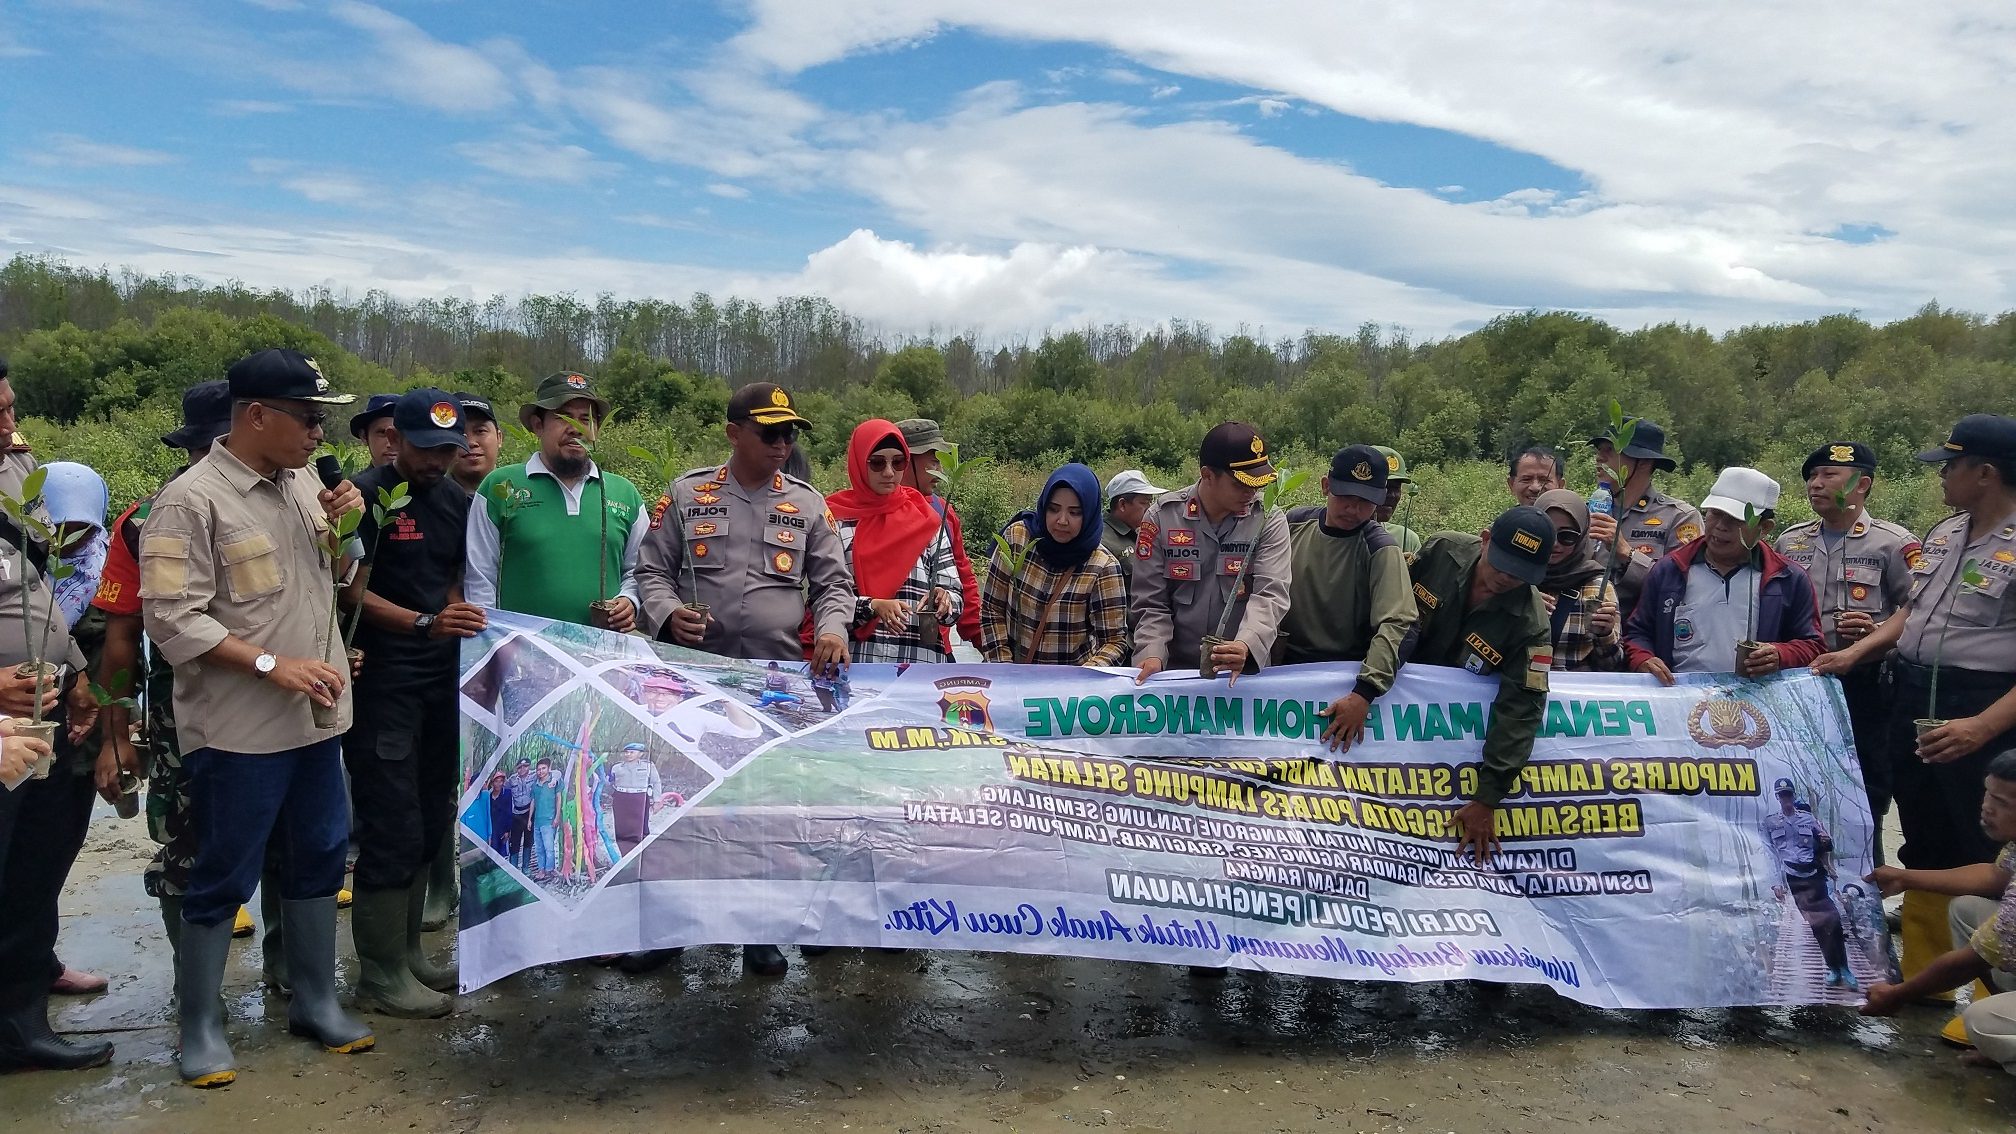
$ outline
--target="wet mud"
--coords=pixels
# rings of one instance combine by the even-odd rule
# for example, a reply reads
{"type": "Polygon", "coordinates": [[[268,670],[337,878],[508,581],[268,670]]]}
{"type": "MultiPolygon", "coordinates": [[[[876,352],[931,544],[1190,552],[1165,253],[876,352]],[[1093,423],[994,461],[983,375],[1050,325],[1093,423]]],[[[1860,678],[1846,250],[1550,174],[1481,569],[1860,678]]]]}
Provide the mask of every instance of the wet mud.
{"type": "MultiPolygon", "coordinates": [[[[1543,989],[1472,984],[1380,985],[1246,974],[1205,982],[1176,967],[960,953],[838,951],[808,961],[791,949],[791,974],[773,982],[743,975],[738,949],[698,948],[661,972],[637,978],[587,964],[538,968],[460,999],[456,1016],[419,1023],[376,1018],[377,1052],[335,1057],[286,1034],[284,1002],[260,990],[257,937],[235,946],[225,988],[241,1076],[225,1091],[185,1089],[174,1072],[169,959],[156,907],[140,890],[139,871],[151,849],[140,826],[100,817],[65,898],[61,953],[69,964],[112,976],[106,995],[58,1001],[58,1029],[113,1038],[118,1054],[104,1070],[0,1076],[0,1131],[326,1131],[887,1131],[923,1134],[976,1131],[1273,1132],[1811,1131],[2004,1132],[2016,1125],[2016,1079],[1963,1066],[1935,1034],[1946,1014],[1924,1007],[1893,1021],[1866,1021],[1847,1009],[1616,1012],[1585,1008],[1543,989]]],[[[437,952],[453,946],[445,932],[431,937],[437,952]]]]}

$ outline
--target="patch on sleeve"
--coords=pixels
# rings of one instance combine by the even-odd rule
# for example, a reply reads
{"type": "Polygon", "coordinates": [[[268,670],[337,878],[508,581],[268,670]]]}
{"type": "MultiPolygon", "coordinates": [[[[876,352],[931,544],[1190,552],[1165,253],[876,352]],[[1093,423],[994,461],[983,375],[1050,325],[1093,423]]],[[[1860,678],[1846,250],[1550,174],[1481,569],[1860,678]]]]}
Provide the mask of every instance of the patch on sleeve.
{"type": "Polygon", "coordinates": [[[1419,604],[1429,610],[1436,610],[1439,605],[1439,599],[1422,583],[1416,582],[1413,587],[1415,595],[1419,604]]]}
{"type": "Polygon", "coordinates": [[[649,529],[654,531],[661,529],[664,513],[672,502],[672,497],[668,492],[659,496],[653,504],[649,512],[650,518],[649,529]]]}
{"type": "Polygon", "coordinates": [[[1551,648],[1533,650],[1529,654],[1529,663],[1525,676],[1525,687],[1530,691],[1546,693],[1550,690],[1549,677],[1553,662],[1551,648]]]}
{"type": "Polygon", "coordinates": [[[1697,524],[1688,523],[1680,525],[1675,534],[1676,544],[1686,544],[1698,538],[1701,534],[1701,529],[1697,524]]]}
{"type": "Polygon", "coordinates": [[[1137,536],[1135,554],[1138,559],[1147,559],[1151,557],[1153,548],[1156,540],[1159,535],[1159,526],[1151,521],[1144,521],[1137,530],[1137,536]]]}
{"type": "Polygon", "coordinates": [[[1925,557],[1922,545],[1914,540],[1904,548],[1904,558],[1908,568],[1915,573],[1925,569],[1925,557]]]}
{"type": "Polygon", "coordinates": [[[141,591],[143,598],[180,598],[187,594],[188,582],[190,541],[187,535],[145,533],[141,547],[141,591]]]}

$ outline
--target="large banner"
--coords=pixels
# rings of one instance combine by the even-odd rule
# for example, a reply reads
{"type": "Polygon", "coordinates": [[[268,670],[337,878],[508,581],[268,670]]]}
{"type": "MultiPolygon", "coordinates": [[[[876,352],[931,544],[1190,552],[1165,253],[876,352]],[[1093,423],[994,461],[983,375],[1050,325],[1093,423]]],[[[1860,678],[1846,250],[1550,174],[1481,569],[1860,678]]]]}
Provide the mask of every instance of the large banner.
{"type": "Polygon", "coordinates": [[[1857,880],[1870,868],[1870,821],[1837,681],[1799,673],[1757,682],[1697,679],[1667,690],[1642,677],[1558,675],[1530,768],[1496,815],[1504,849],[1481,868],[1456,852],[1453,812],[1471,793],[1497,683],[1457,670],[1412,665],[1375,708],[1365,742],[1341,759],[1322,750],[1318,710],[1353,683],[1354,665],[1290,666],[1228,683],[1163,673],[1138,689],[1130,672],[999,665],[856,666],[837,684],[811,678],[804,663],[733,661],[573,625],[493,612],[488,632],[464,644],[460,692],[465,721],[460,958],[465,991],[536,964],[632,950],[721,942],[1003,951],[1266,970],[1347,980],[1540,982],[1586,1004],[1634,1008],[1853,1002],[1890,968],[1879,895],[1857,880]]]}

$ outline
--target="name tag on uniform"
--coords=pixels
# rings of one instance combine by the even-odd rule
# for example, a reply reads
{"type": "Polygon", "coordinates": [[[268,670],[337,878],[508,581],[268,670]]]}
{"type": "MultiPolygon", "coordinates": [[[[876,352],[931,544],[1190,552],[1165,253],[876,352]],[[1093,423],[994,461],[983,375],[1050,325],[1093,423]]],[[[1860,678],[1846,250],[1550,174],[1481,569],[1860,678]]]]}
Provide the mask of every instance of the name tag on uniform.
{"type": "Polygon", "coordinates": [[[1495,649],[1478,634],[1472,633],[1466,637],[1465,644],[1484,660],[1494,667],[1501,664],[1503,660],[1503,654],[1495,649]]]}
{"type": "Polygon", "coordinates": [[[772,512],[768,517],[768,522],[771,526],[786,527],[802,531],[806,529],[806,521],[802,516],[772,512]]]}

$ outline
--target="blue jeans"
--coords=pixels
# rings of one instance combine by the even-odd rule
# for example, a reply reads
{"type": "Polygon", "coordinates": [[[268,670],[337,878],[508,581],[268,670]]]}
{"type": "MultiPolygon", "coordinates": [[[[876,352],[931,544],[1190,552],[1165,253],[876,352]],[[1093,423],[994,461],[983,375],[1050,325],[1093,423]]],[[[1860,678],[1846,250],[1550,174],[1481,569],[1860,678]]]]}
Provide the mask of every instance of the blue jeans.
{"type": "Polygon", "coordinates": [[[557,830],[549,823],[538,823],[535,827],[535,844],[537,868],[540,872],[549,873],[555,869],[557,862],[557,830]]]}
{"type": "Polygon", "coordinates": [[[230,918],[249,901],[259,881],[269,839],[280,840],[280,897],[289,901],[333,897],[342,886],[350,822],[338,737],[308,746],[271,754],[244,754],[203,747],[185,755],[185,765],[190,776],[191,818],[198,831],[198,845],[183,906],[184,921],[207,927],[230,918]]]}

